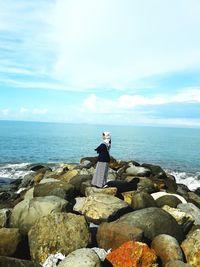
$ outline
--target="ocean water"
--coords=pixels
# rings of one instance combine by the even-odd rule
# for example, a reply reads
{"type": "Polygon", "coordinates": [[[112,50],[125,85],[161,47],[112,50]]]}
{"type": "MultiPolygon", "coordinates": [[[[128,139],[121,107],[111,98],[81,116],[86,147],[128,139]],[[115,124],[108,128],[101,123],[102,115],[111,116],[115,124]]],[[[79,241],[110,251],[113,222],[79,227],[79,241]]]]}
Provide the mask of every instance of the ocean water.
{"type": "Polygon", "coordinates": [[[111,154],[114,158],[124,160],[134,160],[140,163],[150,163],[159,165],[168,172],[175,176],[177,181],[188,185],[191,190],[200,186],[200,129],[186,128],[147,127],[131,126],[88,125],[82,124],[70,124],[48,123],[6,121],[0,121],[0,177],[16,178],[24,176],[29,170],[29,165],[33,163],[56,163],[61,162],[74,163],[78,163],[82,157],[96,156],[94,149],[98,146],[101,141],[101,133],[109,130],[112,134],[112,143],[111,154]]]}

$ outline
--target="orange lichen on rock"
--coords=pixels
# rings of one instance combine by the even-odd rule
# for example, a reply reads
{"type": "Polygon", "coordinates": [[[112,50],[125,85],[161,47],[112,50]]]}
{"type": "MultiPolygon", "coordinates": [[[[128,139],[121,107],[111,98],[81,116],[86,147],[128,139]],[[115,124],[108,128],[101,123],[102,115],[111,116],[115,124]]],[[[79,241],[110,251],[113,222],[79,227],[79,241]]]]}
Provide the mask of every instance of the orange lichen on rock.
{"type": "Polygon", "coordinates": [[[113,266],[114,267],[156,267],[158,266],[156,262],[157,257],[153,249],[151,249],[144,243],[139,242],[135,241],[128,241],[115,250],[108,254],[106,258],[113,266]]]}

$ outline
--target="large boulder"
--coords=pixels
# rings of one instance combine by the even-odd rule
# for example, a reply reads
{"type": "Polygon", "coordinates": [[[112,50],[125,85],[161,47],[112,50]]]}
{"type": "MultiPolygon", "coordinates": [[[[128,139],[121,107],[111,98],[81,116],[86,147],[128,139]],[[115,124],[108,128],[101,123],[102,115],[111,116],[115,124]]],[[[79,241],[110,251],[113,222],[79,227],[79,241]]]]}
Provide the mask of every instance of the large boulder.
{"type": "Polygon", "coordinates": [[[186,214],[188,213],[182,211],[178,208],[173,208],[167,205],[165,205],[161,208],[173,216],[176,220],[179,225],[184,225],[185,222],[189,222],[190,221],[193,225],[194,220],[192,216],[190,214],[186,214]]]}
{"type": "Polygon", "coordinates": [[[160,208],[152,207],[148,208],[147,208],[131,212],[120,217],[118,221],[120,222],[140,228],[144,231],[144,235],[147,239],[152,240],[156,236],[160,234],[166,234],[170,235],[174,237],[180,242],[182,241],[184,237],[183,232],[181,228],[173,217],[169,214],[160,208]]]}
{"type": "Polygon", "coordinates": [[[101,266],[101,262],[98,256],[95,252],[94,250],[87,248],[80,248],[82,249],[78,249],[70,253],[63,261],[58,264],[58,267],[95,267],[99,267],[101,266]]]}
{"type": "Polygon", "coordinates": [[[179,195],[174,193],[160,192],[154,192],[156,193],[152,193],[151,196],[156,200],[161,197],[164,196],[174,196],[178,198],[181,202],[182,203],[187,203],[187,202],[184,197],[183,197],[179,195]]]}
{"type": "Polygon", "coordinates": [[[120,246],[120,247],[114,250],[106,256],[106,258],[112,265],[117,267],[126,266],[136,267],[140,266],[151,267],[155,267],[159,266],[156,263],[157,257],[154,251],[151,249],[144,243],[133,241],[128,241],[120,246]]]}
{"type": "Polygon", "coordinates": [[[173,208],[176,208],[178,204],[182,203],[180,199],[173,195],[169,194],[165,195],[164,195],[156,199],[156,203],[158,207],[164,207],[162,206],[167,205],[173,208]]]}
{"type": "Polygon", "coordinates": [[[194,267],[199,267],[200,265],[200,229],[197,229],[188,234],[186,239],[182,242],[181,247],[182,248],[186,258],[187,263],[191,264],[194,267]]]}
{"type": "Polygon", "coordinates": [[[135,210],[142,209],[149,207],[157,207],[156,202],[151,195],[145,192],[136,192],[132,197],[131,203],[131,207],[135,210]]]}
{"type": "Polygon", "coordinates": [[[190,203],[181,203],[183,204],[179,204],[177,207],[180,211],[185,212],[188,217],[192,217],[194,221],[195,226],[196,225],[200,225],[200,209],[195,206],[194,204],[190,203]]]}
{"type": "Polygon", "coordinates": [[[17,245],[18,246],[21,239],[21,236],[19,232],[19,229],[14,229],[16,228],[11,229],[7,228],[1,228],[0,231],[0,255],[5,256],[13,256],[15,253],[17,249],[17,245]]]}
{"type": "Polygon", "coordinates": [[[115,197],[114,196],[100,193],[95,194],[91,195],[88,197],[84,197],[76,198],[76,203],[74,207],[73,210],[82,214],[86,217],[89,222],[92,222],[96,224],[101,224],[99,223],[112,220],[116,217],[114,216],[120,216],[117,214],[124,214],[128,209],[128,204],[122,200],[115,197]]]}
{"type": "Polygon", "coordinates": [[[152,176],[155,176],[160,179],[165,179],[167,178],[167,174],[165,172],[159,165],[155,165],[146,163],[143,163],[141,166],[145,168],[148,168],[151,172],[152,176]]]}
{"type": "Polygon", "coordinates": [[[70,180],[70,184],[71,184],[76,188],[74,189],[78,192],[80,192],[81,188],[81,184],[84,182],[89,181],[90,183],[92,179],[92,175],[88,174],[90,175],[85,174],[87,175],[77,175],[70,180]]]}
{"type": "Polygon", "coordinates": [[[31,261],[18,259],[17,258],[2,256],[0,256],[0,267],[40,267],[42,266],[38,264],[31,261]]]}
{"type": "Polygon", "coordinates": [[[73,213],[54,213],[41,218],[37,221],[31,229],[28,234],[29,243],[31,256],[34,261],[43,264],[50,254],[55,254],[59,252],[63,254],[63,255],[67,255],[77,249],[86,247],[90,241],[90,235],[88,226],[84,216],[72,214],[73,213]]]}
{"type": "Polygon", "coordinates": [[[96,235],[98,246],[106,250],[112,249],[112,250],[117,248],[127,241],[133,240],[142,241],[143,235],[143,230],[139,228],[129,225],[117,222],[113,222],[107,223],[107,222],[100,224],[97,231],[97,237],[96,235]]]}
{"type": "Polygon", "coordinates": [[[184,260],[182,252],[180,247],[179,244],[175,238],[169,235],[163,234],[156,236],[153,240],[151,244],[151,249],[152,247],[155,251],[157,256],[159,256],[162,262],[162,264],[164,267],[166,263],[172,260],[178,260],[182,261],[184,260]]]}
{"type": "Polygon", "coordinates": [[[116,187],[117,189],[118,194],[120,194],[124,192],[136,190],[137,189],[137,185],[139,181],[139,178],[134,178],[136,179],[133,179],[129,182],[121,180],[109,181],[105,184],[109,187],[116,187]]]}
{"type": "Polygon", "coordinates": [[[87,197],[91,195],[101,193],[115,196],[117,192],[117,188],[113,187],[101,188],[91,187],[87,187],[85,191],[85,194],[87,197]]]}
{"type": "Polygon", "coordinates": [[[127,167],[126,172],[126,174],[133,176],[142,177],[146,177],[150,176],[151,172],[148,168],[143,167],[139,166],[135,166],[131,164],[131,165],[127,167]]]}
{"type": "Polygon", "coordinates": [[[184,261],[176,260],[171,260],[173,261],[169,261],[164,267],[192,267],[192,266],[188,264],[183,262],[184,261]]]}
{"type": "Polygon", "coordinates": [[[81,166],[88,168],[94,167],[96,165],[98,158],[96,157],[83,157],[85,158],[81,158],[80,162],[81,166]]]}
{"type": "Polygon", "coordinates": [[[31,199],[26,199],[17,204],[13,209],[10,220],[10,227],[19,228],[21,233],[26,234],[27,234],[31,227],[33,226],[37,219],[49,214],[52,213],[64,211],[68,203],[67,201],[58,197],[54,196],[48,196],[44,197],[39,197],[31,199]]]}
{"type": "Polygon", "coordinates": [[[73,196],[74,190],[74,186],[68,183],[61,181],[57,181],[59,182],[52,182],[40,184],[37,184],[34,188],[33,196],[36,197],[53,196],[51,195],[56,196],[64,199],[68,199],[68,200],[73,196]]]}
{"type": "Polygon", "coordinates": [[[137,185],[137,190],[140,191],[150,193],[150,194],[156,191],[157,190],[157,186],[155,185],[154,180],[153,182],[150,178],[144,177],[140,177],[139,181],[137,185]]]}

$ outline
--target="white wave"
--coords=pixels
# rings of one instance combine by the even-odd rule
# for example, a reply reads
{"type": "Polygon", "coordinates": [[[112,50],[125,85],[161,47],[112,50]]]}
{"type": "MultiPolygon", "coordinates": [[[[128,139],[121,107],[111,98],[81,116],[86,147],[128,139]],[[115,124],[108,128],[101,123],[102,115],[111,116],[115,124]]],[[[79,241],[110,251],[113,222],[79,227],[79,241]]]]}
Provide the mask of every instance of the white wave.
{"type": "Polygon", "coordinates": [[[15,179],[22,178],[26,175],[32,172],[29,168],[30,167],[30,163],[20,163],[18,164],[1,164],[0,167],[0,177],[2,178],[6,178],[15,179]]]}
{"type": "Polygon", "coordinates": [[[183,172],[168,170],[166,170],[166,172],[174,176],[176,180],[177,183],[181,183],[184,184],[192,191],[200,187],[200,172],[192,173],[183,172]]]}

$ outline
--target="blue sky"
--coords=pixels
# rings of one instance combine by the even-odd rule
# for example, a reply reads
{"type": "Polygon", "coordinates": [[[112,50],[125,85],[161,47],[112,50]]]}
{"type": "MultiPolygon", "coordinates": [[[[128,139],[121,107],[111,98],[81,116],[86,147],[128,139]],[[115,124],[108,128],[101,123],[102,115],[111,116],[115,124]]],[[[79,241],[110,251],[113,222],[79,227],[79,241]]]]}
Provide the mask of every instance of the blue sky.
{"type": "Polygon", "coordinates": [[[0,0],[0,120],[22,120],[56,122],[110,124],[200,127],[200,15],[200,0],[47,0],[19,0],[0,0]]]}

